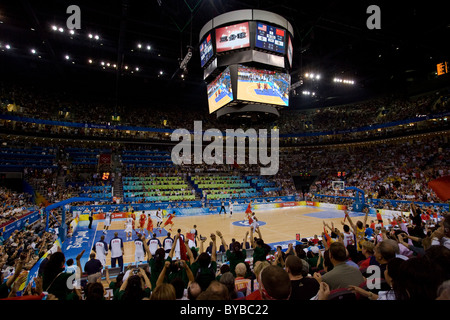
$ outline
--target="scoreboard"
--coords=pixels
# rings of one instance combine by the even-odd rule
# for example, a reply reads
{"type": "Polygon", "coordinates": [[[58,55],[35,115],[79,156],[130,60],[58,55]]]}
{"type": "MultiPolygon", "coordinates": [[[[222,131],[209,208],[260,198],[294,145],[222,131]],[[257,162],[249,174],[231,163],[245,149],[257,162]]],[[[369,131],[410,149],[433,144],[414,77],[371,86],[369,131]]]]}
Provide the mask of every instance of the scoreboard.
{"type": "Polygon", "coordinates": [[[257,30],[255,46],[259,48],[275,52],[282,54],[285,54],[285,37],[286,31],[283,29],[261,23],[257,23],[257,30]]]}
{"type": "Polygon", "coordinates": [[[270,116],[279,116],[278,109],[289,106],[290,78],[290,72],[293,62],[293,48],[294,31],[288,20],[274,13],[262,10],[252,9],[246,9],[228,12],[218,16],[207,22],[200,32],[199,42],[200,60],[204,73],[204,81],[206,81],[209,113],[216,113],[217,117],[246,115],[270,116]]]}

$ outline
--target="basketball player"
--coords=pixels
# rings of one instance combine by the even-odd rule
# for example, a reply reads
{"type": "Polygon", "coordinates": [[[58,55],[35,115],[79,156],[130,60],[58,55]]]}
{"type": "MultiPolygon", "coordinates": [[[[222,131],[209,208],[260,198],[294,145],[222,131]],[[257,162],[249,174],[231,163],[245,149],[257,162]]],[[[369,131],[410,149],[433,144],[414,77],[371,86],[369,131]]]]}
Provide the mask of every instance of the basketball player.
{"type": "Polygon", "coordinates": [[[232,217],[233,211],[233,204],[231,200],[230,199],[229,203],[230,219],[232,217]]]}
{"type": "Polygon", "coordinates": [[[94,245],[92,250],[96,253],[96,257],[102,264],[104,268],[106,265],[106,257],[108,253],[108,244],[104,241],[106,236],[102,235],[99,241],[97,241],[94,245]]]}
{"type": "Polygon", "coordinates": [[[149,248],[151,255],[155,255],[157,249],[161,248],[162,247],[159,239],[157,237],[156,239],[156,234],[153,234],[152,238],[147,242],[147,244],[149,248]]]}
{"type": "Polygon", "coordinates": [[[168,232],[166,237],[163,241],[163,247],[166,253],[165,258],[166,260],[172,248],[174,240],[175,239],[171,238],[171,234],[172,233],[168,232]]]}
{"type": "Polygon", "coordinates": [[[105,213],[105,218],[103,234],[107,234],[107,230],[108,231],[111,224],[112,217],[112,213],[108,211],[108,212],[105,213]]]}
{"type": "Polygon", "coordinates": [[[130,215],[126,220],[125,225],[126,240],[132,240],[132,235],[134,227],[134,221],[130,215]]]}
{"type": "Polygon", "coordinates": [[[146,220],[146,215],[144,211],[143,210],[140,216],[139,222],[140,232],[142,234],[144,234],[144,228],[146,220]]]}
{"type": "Polygon", "coordinates": [[[256,217],[254,212],[253,211],[251,219],[251,223],[250,224],[250,220],[249,218],[249,223],[253,231],[254,234],[258,228],[259,231],[259,226],[258,219],[256,217]]]}
{"type": "Polygon", "coordinates": [[[249,203],[247,208],[245,212],[245,213],[247,216],[247,218],[249,218],[251,213],[252,213],[252,209],[251,207],[252,201],[249,202],[251,203],[249,203]]]}
{"type": "Polygon", "coordinates": [[[134,242],[135,246],[135,260],[136,264],[138,264],[143,261],[145,261],[145,257],[144,242],[141,234],[137,234],[137,238],[134,242]]]}
{"type": "Polygon", "coordinates": [[[158,228],[160,228],[163,221],[162,213],[162,209],[160,208],[159,207],[156,213],[157,227],[158,228]]]}
{"type": "Polygon", "coordinates": [[[153,221],[150,214],[148,216],[147,225],[147,229],[148,235],[150,238],[150,234],[153,233],[153,221]]]}
{"type": "Polygon", "coordinates": [[[132,219],[132,229],[135,230],[136,215],[134,211],[135,210],[131,210],[131,212],[130,216],[132,219]]]}
{"type": "Polygon", "coordinates": [[[109,247],[111,252],[111,267],[114,268],[116,267],[116,263],[118,263],[120,268],[122,272],[123,270],[124,263],[123,262],[124,248],[122,239],[118,237],[118,233],[116,232],[114,233],[114,237],[115,238],[111,239],[109,247]]]}
{"type": "Polygon", "coordinates": [[[173,213],[168,215],[168,219],[165,222],[163,226],[163,228],[168,225],[170,224],[169,232],[170,231],[171,233],[172,229],[172,228],[174,224],[172,221],[172,219],[173,219],[175,215],[175,211],[173,211],[173,213]]]}

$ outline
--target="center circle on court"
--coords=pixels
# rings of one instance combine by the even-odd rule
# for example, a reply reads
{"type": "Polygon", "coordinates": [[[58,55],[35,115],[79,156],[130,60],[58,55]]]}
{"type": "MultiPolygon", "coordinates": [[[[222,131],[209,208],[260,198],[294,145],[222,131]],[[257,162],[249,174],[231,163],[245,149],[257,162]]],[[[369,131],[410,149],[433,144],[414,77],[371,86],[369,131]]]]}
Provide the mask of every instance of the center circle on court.
{"type": "MultiPolygon", "coordinates": [[[[249,220],[242,220],[238,221],[232,222],[232,225],[240,227],[250,227],[250,225],[248,221],[249,220]]],[[[262,221],[258,221],[258,226],[262,226],[266,225],[266,222],[262,221]]]]}

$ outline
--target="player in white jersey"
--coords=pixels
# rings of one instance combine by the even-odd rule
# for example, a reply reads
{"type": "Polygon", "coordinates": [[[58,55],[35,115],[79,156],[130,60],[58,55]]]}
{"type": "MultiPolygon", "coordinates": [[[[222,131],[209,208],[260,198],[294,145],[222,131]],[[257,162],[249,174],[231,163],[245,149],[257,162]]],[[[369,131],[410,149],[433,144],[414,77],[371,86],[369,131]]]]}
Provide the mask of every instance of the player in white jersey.
{"type": "Polygon", "coordinates": [[[147,242],[147,244],[149,248],[151,254],[154,255],[155,255],[157,249],[161,248],[161,244],[159,240],[159,239],[156,238],[156,234],[153,234],[152,238],[147,242]]]}
{"type": "Polygon", "coordinates": [[[114,234],[114,238],[110,241],[111,261],[111,267],[113,268],[115,267],[117,262],[118,262],[119,266],[122,272],[123,270],[123,262],[124,248],[122,239],[118,237],[118,233],[116,231],[114,234]]]}
{"type": "Polygon", "coordinates": [[[133,224],[133,219],[132,217],[128,217],[125,222],[125,226],[126,240],[132,240],[133,224]]]}
{"type": "Polygon", "coordinates": [[[163,221],[163,213],[161,208],[158,208],[156,214],[157,228],[161,228],[160,227],[163,221]]]}
{"type": "Polygon", "coordinates": [[[145,251],[144,244],[145,238],[143,241],[142,239],[142,235],[140,234],[138,234],[138,238],[134,241],[135,247],[135,262],[138,263],[145,261],[145,251]]]}
{"type": "Polygon", "coordinates": [[[164,238],[163,243],[163,247],[166,253],[165,258],[166,260],[172,248],[174,240],[175,239],[171,238],[171,234],[172,233],[168,232],[166,238],[164,238]]]}
{"type": "Polygon", "coordinates": [[[111,224],[112,218],[112,213],[110,212],[106,212],[105,215],[104,227],[103,234],[107,234],[107,230],[108,231],[111,224]]]}
{"type": "Polygon", "coordinates": [[[108,253],[108,244],[104,241],[106,236],[102,235],[99,241],[96,242],[93,247],[93,250],[96,254],[96,258],[101,262],[103,266],[106,266],[106,257],[108,253]]]}
{"type": "MultiPolygon", "coordinates": [[[[256,217],[254,212],[252,212],[252,214],[250,226],[252,228],[253,232],[254,234],[258,228],[259,230],[259,226],[258,219],[256,217]]],[[[250,218],[249,221],[250,223],[250,218]]]]}

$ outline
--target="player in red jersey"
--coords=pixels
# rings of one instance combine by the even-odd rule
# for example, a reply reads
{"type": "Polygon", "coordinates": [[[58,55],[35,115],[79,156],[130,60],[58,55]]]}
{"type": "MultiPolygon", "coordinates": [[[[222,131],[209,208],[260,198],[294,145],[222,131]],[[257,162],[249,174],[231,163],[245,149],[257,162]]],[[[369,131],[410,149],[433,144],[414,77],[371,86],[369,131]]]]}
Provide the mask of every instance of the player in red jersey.
{"type": "Polygon", "coordinates": [[[139,222],[140,228],[140,233],[143,234],[144,234],[144,228],[146,220],[146,215],[144,211],[143,210],[140,216],[139,222]]]}
{"type": "Polygon", "coordinates": [[[130,216],[132,219],[132,227],[133,231],[135,230],[136,214],[135,215],[134,210],[132,210],[130,216]]]}
{"type": "Polygon", "coordinates": [[[169,229],[169,231],[172,231],[172,228],[174,224],[172,220],[173,219],[175,215],[175,211],[172,211],[174,212],[168,215],[168,219],[166,221],[163,226],[163,228],[169,224],[171,225],[169,229]]]}
{"type": "Polygon", "coordinates": [[[149,215],[148,218],[147,223],[147,227],[148,235],[151,236],[149,235],[153,234],[153,221],[151,217],[151,215],[149,215]]]}

